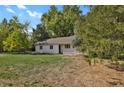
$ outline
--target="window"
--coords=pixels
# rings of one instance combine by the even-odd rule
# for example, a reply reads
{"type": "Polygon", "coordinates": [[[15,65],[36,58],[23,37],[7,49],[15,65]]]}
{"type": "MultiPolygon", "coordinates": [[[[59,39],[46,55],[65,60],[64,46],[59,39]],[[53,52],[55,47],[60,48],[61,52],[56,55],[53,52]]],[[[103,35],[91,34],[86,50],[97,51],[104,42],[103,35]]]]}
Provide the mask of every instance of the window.
{"type": "Polygon", "coordinates": [[[40,49],[44,48],[42,47],[44,46],[40,46],[40,49]]]}
{"type": "Polygon", "coordinates": [[[65,47],[66,48],[70,48],[70,44],[66,44],[65,47]]]}
{"type": "Polygon", "coordinates": [[[50,49],[53,49],[53,47],[54,46],[50,45],[50,49]]]}

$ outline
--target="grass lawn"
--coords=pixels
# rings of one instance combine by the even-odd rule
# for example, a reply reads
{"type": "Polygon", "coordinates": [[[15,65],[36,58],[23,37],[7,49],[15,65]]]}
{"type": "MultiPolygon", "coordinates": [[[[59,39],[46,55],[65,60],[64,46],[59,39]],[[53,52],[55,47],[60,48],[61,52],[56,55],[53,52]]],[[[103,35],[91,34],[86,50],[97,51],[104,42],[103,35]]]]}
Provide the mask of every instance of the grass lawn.
{"type": "MultiPolygon", "coordinates": [[[[52,66],[52,68],[61,62],[64,62],[63,56],[61,55],[24,55],[18,54],[20,55],[4,54],[0,54],[0,86],[35,86],[35,83],[39,83],[39,81],[37,80],[42,79],[38,76],[37,76],[39,73],[43,75],[43,74],[47,74],[43,72],[45,71],[43,70],[49,70],[52,66]],[[40,79],[37,79],[38,78],[40,79]]],[[[45,85],[41,83],[40,86],[45,86],[45,85]]]]}

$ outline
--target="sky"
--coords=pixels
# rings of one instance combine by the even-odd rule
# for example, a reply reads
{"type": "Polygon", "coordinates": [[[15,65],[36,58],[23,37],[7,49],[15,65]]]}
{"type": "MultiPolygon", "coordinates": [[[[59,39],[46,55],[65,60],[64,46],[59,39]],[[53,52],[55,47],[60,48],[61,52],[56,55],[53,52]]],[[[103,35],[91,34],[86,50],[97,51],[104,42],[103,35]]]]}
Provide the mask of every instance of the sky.
{"type": "MultiPolygon", "coordinates": [[[[41,21],[40,21],[42,14],[43,14],[49,11],[50,7],[50,5],[0,5],[0,22],[5,18],[9,20],[10,19],[14,16],[18,16],[20,22],[23,22],[28,21],[30,24],[29,28],[29,32],[31,32],[33,27],[34,29],[38,23],[39,24],[41,21]]],[[[85,6],[81,5],[80,8],[82,10],[82,14],[84,14],[84,15],[88,13],[89,12],[89,8],[85,6]]],[[[59,9],[57,10],[62,10],[62,7],[64,6],[60,5],[55,6],[59,9]]]]}

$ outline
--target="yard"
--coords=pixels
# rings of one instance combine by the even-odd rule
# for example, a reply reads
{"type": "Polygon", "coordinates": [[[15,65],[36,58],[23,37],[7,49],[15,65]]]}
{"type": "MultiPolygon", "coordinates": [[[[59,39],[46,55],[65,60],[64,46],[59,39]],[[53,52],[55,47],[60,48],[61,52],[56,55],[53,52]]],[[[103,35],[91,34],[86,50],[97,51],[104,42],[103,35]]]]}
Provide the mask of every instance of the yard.
{"type": "Polygon", "coordinates": [[[98,86],[96,87],[105,86],[124,86],[124,71],[118,71],[114,69],[108,67],[103,63],[101,64],[99,63],[94,66],[89,66],[87,62],[83,59],[85,59],[82,55],[80,56],[74,56],[54,55],[24,55],[20,54],[16,55],[8,54],[0,54],[0,86],[40,86],[38,87],[47,86],[71,86],[85,86],[98,86]]]}

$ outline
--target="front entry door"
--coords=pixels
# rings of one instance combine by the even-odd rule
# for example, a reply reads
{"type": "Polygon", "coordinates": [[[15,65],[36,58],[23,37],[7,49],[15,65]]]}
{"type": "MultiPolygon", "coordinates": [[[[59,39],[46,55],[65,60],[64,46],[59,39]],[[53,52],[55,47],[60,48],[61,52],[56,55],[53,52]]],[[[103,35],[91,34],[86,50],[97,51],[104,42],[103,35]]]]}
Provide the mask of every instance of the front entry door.
{"type": "Polygon", "coordinates": [[[62,54],[61,45],[59,45],[59,53],[62,54]]]}

